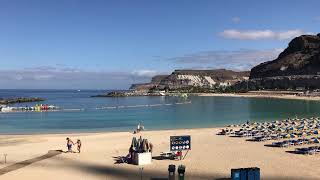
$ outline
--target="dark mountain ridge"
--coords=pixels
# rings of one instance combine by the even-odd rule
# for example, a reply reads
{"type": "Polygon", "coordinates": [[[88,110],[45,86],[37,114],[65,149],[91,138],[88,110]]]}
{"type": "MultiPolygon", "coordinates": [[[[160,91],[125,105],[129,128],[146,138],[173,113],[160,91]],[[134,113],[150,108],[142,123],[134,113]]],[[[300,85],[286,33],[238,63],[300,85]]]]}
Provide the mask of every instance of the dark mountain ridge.
{"type": "Polygon", "coordinates": [[[320,34],[316,35],[303,35],[295,38],[290,42],[288,46],[278,57],[278,58],[272,61],[265,62],[253,68],[252,69],[250,75],[250,79],[270,77],[280,76],[303,75],[319,75],[320,69],[320,34]]]}

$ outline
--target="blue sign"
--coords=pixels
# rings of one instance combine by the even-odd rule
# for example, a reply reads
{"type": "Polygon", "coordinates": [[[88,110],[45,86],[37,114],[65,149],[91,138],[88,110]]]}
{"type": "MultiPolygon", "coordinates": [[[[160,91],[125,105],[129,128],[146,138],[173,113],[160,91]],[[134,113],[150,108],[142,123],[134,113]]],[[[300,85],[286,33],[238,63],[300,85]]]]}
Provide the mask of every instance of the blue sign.
{"type": "Polygon", "coordinates": [[[170,150],[173,151],[192,150],[191,149],[191,136],[187,135],[183,136],[170,136],[170,150]]]}

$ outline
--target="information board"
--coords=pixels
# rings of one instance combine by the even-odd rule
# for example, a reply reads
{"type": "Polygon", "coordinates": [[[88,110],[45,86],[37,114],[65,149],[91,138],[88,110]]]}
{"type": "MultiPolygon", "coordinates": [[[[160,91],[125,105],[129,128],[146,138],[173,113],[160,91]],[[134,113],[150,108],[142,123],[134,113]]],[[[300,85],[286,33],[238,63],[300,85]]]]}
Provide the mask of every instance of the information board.
{"type": "Polygon", "coordinates": [[[191,136],[187,135],[183,135],[185,136],[170,136],[170,150],[173,151],[192,150],[191,149],[191,136]]]}

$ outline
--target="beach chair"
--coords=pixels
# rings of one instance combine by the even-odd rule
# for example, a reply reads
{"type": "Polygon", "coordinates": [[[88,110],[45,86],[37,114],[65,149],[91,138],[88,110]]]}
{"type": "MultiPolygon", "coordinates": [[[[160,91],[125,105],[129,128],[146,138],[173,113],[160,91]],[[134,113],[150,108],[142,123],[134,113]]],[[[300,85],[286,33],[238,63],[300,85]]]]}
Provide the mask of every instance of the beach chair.
{"type": "Polygon", "coordinates": [[[175,158],[179,160],[183,159],[182,158],[182,151],[177,151],[175,154],[175,158]]]}
{"type": "Polygon", "coordinates": [[[175,153],[173,152],[161,152],[160,155],[163,159],[173,159],[171,160],[175,159],[175,153]]]}

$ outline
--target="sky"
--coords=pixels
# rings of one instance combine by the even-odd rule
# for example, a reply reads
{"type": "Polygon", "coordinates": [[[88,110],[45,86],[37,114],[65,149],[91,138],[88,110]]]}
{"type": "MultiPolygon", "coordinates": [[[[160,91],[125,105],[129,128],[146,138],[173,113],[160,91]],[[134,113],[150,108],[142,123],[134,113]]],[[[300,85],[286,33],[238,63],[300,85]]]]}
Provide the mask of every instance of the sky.
{"type": "Polygon", "coordinates": [[[319,34],[320,20],[320,1],[310,0],[306,3],[298,0],[270,0],[266,1],[246,0],[239,1],[233,0],[174,0],[160,0],[156,1],[144,0],[92,0],[88,1],[80,0],[0,0],[0,89],[126,89],[133,83],[139,83],[149,81],[151,77],[157,74],[169,74],[176,69],[210,69],[225,68],[239,71],[248,70],[262,62],[275,59],[282,50],[286,48],[291,39],[302,34],[319,34]]]}

